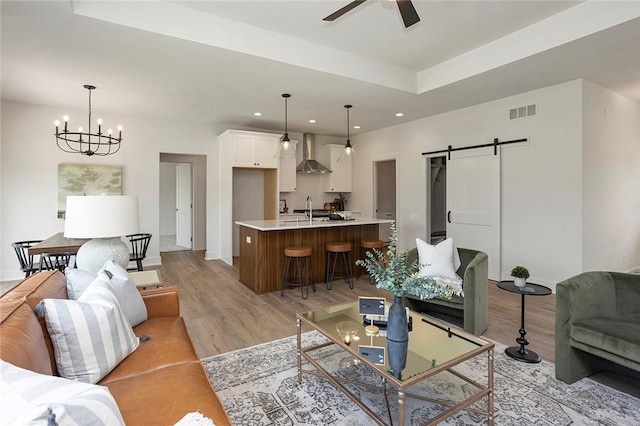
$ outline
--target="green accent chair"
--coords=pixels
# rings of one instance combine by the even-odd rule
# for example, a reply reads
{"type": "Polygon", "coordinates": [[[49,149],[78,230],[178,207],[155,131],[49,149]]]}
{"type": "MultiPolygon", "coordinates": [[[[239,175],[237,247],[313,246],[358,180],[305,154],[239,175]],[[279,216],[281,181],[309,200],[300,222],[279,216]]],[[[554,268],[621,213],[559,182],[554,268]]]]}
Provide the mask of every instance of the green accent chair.
{"type": "MultiPolygon", "coordinates": [[[[423,300],[409,296],[405,297],[404,302],[411,310],[423,313],[438,313],[462,319],[464,330],[478,336],[485,332],[488,327],[488,257],[486,253],[472,249],[458,248],[461,264],[456,273],[463,279],[463,285],[464,297],[454,295],[450,300],[438,298],[423,300]]],[[[408,263],[410,264],[418,259],[417,248],[412,248],[408,254],[408,263]]]]}
{"type": "Polygon", "coordinates": [[[555,358],[556,366],[556,378],[570,384],[603,369],[608,370],[615,370],[618,365],[640,372],[640,275],[615,272],[594,271],[582,273],[557,284],[556,293],[555,358]]]}

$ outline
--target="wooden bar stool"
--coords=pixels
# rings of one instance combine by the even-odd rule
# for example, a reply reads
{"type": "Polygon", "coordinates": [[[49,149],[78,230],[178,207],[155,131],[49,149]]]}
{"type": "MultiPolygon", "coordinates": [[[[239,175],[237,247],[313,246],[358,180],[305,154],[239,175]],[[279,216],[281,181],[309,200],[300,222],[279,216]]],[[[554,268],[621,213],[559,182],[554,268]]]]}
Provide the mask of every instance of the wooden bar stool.
{"type": "MultiPolygon", "coordinates": [[[[366,254],[368,251],[372,251],[373,248],[383,251],[384,247],[384,240],[361,240],[361,259],[367,259],[366,254]]],[[[360,271],[365,268],[361,266],[357,266],[357,279],[359,280],[360,271]]],[[[369,283],[374,284],[373,280],[371,276],[369,276],[369,283]]]]}
{"type": "Polygon", "coordinates": [[[326,261],[325,280],[327,284],[327,289],[331,289],[333,281],[335,277],[336,267],[339,262],[338,257],[341,253],[343,261],[343,266],[339,269],[340,274],[339,278],[343,278],[348,283],[350,288],[353,289],[353,285],[351,265],[351,253],[352,245],[348,242],[335,242],[326,244],[326,261]]]}
{"type": "Polygon", "coordinates": [[[310,284],[314,292],[316,291],[313,277],[311,261],[312,251],[312,247],[285,247],[284,252],[285,260],[282,279],[281,296],[284,296],[284,292],[287,286],[294,287],[301,287],[302,298],[307,300],[308,294],[308,287],[310,284]],[[292,259],[296,259],[292,267],[292,259]],[[302,261],[304,258],[304,266],[302,261]],[[294,269],[293,273],[290,269],[294,269]]]}

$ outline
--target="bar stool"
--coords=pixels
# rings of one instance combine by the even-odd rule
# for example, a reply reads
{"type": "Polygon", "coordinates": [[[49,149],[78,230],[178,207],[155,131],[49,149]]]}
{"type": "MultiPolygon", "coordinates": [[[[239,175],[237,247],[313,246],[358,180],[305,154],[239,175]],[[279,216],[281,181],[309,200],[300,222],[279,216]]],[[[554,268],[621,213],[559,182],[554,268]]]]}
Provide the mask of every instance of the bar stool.
{"type": "MultiPolygon", "coordinates": [[[[361,240],[361,259],[367,259],[366,254],[368,252],[373,250],[371,249],[377,249],[381,251],[384,249],[384,240],[361,240]]],[[[360,271],[365,268],[362,266],[357,266],[357,279],[359,280],[360,271]]],[[[373,280],[371,276],[369,276],[369,283],[374,284],[373,280]]]]}
{"type": "Polygon", "coordinates": [[[281,296],[284,296],[284,292],[287,286],[296,287],[301,287],[302,298],[307,300],[308,294],[308,287],[310,284],[314,292],[316,291],[314,282],[311,263],[312,247],[285,247],[284,251],[285,259],[282,281],[281,296]],[[291,260],[295,259],[294,272],[292,275],[292,270],[291,260]],[[304,258],[304,265],[301,263],[304,258]]]}
{"type": "Polygon", "coordinates": [[[348,283],[350,288],[353,289],[353,285],[351,265],[351,253],[352,245],[348,242],[335,242],[326,244],[326,261],[325,280],[327,284],[327,289],[331,290],[333,279],[334,281],[336,267],[338,263],[338,255],[342,254],[343,264],[341,268],[339,278],[343,278],[348,283]]]}

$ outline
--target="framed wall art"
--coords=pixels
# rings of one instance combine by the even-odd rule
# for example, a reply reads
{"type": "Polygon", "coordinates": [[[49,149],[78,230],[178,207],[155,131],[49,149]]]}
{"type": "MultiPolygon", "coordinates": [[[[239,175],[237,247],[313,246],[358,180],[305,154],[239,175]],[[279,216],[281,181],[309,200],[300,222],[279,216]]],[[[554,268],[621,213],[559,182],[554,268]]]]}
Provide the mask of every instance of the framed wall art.
{"type": "Polygon", "coordinates": [[[58,218],[65,218],[66,200],[67,196],[72,195],[122,195],[122,166],[99,165],[95,165],[68,163],[59,163],[58,168],[58,218]]]}

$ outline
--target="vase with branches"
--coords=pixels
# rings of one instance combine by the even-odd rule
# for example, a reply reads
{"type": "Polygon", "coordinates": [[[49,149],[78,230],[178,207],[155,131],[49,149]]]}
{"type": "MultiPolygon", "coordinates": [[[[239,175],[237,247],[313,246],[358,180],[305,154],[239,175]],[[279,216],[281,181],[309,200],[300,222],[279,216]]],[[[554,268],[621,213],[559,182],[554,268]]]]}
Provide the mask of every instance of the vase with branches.
{"type": "Polygon", "coordinates": [[[420,275],[418,260],[409,262],[409,250],[397,251],[398,233],[394,221],[391,225],[390,243],[386,251],[375,249],[366,252],[366,258],[357,260],[356,265],[363,267],[375,282],[377,287],[387,291],[393,295],[393,304],[389,309],[389,314],[387,318],[387,347],[389,354],[389,366],[394,376],[400,379],[402,375],[402,371],[406,366],[409,337],[409,331],[406,310],[403,303],[403,296],[410,296],[417,297],[423,300],[438,297],[450,299],[453,294],[460,295],[461,290],[448,285],[436,282],[433,278],[420,275]]]}
{"type": "Polygon", "coordinates": [[[377,288],[386,290],[394,296],[400,298],[407,295],[417,297],[423,300],[439,297],[449,299],[454,295],[460,295],[461,291],[453,286],[437,283],[432,277],[420,276],[418,261],[408,262],[408,251],[397,252],[397,230],[394,222],[391,226],[390,233],[390,243],[386,251],[375,249],[366,252],[366,258],[357,260],[356,264],[364,268],[376,283],[377,288]]]}
{"type": "Polygon", "coordinates": [[[386,251],[375,249],[366,252],[366,258],[357,260],[356,265],[363,267],[375,282],[377,287],[386,290],[394,296],[394,302],[390,308],[387,320],[387,347],[389,351],[389,365],[395,377],[401,378],[401,370],[405,368],[408,345],[408,324],[406,310],[403,304],[403,296],[410,295],[424,300],[439,297],[449,299],[455,294],[460,295],[461,290],[448,285],[436,282],[433,278],[420,275],[418,261],[408,262],[408,251],[397,252],[397,230],[394,222],[391,226],[390,233],[390,243],[386,251]]]}

